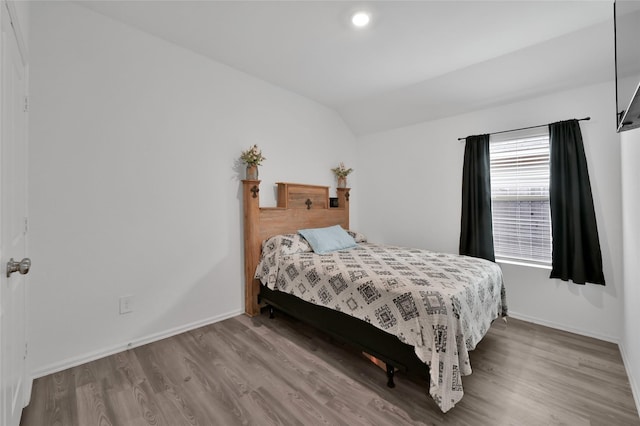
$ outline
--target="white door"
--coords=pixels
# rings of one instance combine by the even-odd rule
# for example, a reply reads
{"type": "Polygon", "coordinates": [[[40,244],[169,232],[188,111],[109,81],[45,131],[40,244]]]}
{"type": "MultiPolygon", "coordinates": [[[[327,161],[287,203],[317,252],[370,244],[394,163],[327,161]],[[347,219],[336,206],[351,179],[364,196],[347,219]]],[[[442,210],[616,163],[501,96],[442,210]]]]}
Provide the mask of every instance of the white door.
{"type": "Polygon", "coordinates": [[[26,366],[25,278],[26,261],[22,265],[22,272],[19,263],[26,255],[27,181],[26,177],[27,155],[26,120],[26,82],[25,67],[12,25],[7,3],[2,0],[0,12],[1,23],[0,114],[0,285],[0,394],[0,426],[15,426],[19,424],[21,413],[26,401],[25,388],[26,366]],[[7,265],[12,257],[17,263],[13,269],[19,269],[8,276],[7,265]]]}

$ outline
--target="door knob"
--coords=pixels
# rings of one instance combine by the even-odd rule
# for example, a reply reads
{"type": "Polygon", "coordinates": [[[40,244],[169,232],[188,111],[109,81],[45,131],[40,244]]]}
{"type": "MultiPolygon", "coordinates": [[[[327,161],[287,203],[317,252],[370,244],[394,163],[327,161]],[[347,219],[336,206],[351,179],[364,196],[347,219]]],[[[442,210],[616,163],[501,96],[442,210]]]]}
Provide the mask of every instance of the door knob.
{"type": "Polygon", "coordinates": [[[6,273],[6,277],[10,277],[11,273],[18,272],[23,275],[28,273],[31,266],[31,261],[29,258],[25,258],[18,262],[11,258],[7,264],[6,273]]]}

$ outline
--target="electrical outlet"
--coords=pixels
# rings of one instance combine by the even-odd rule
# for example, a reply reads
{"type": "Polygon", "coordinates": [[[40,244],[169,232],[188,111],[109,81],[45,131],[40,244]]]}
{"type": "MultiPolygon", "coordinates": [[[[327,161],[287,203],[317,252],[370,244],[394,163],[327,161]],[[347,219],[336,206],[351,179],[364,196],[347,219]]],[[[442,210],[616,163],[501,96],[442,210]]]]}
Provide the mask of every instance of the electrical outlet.
{"type": "Polygon", "coordinates": [[[120,297],[119,302],[119,311],[120,315],[121,315],[134,312],[133,311],[133,296],[128,295],[130,296],[124,296],[120,297]]]}

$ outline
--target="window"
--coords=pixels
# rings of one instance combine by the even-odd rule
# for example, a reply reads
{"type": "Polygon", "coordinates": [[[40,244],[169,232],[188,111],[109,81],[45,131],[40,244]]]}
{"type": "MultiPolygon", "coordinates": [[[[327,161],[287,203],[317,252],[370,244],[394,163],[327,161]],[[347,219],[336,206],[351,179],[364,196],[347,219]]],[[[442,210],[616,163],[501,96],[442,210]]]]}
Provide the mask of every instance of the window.
{"type": "Polygon", "coordinates": [[[550,266],[552,245],[549,194],[549,134],[540,134],[539,128],[537,134],[521,135],[515,136],[510,132],[510,139],[492,136],[490,147],[490,167],[494,246],[496,259],[523,263],[550,266]]]}

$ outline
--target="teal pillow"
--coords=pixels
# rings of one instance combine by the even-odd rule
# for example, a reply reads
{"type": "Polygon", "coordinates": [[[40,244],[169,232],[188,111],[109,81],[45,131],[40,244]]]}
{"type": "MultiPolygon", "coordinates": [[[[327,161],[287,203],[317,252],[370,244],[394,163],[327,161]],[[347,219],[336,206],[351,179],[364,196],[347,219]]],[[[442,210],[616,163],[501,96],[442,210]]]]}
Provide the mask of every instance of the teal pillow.
{"type": "Polygon", "coordinates": [[[353,237],[348,234],[339,224],[331,227],[321,228],[312,228],[299,230],[298,233],[304,237],[312,248],[315,253],[322,254],[334,251],[351,248],[357,245],[353,237]]]}

